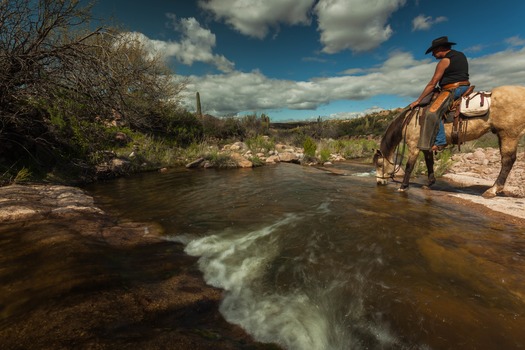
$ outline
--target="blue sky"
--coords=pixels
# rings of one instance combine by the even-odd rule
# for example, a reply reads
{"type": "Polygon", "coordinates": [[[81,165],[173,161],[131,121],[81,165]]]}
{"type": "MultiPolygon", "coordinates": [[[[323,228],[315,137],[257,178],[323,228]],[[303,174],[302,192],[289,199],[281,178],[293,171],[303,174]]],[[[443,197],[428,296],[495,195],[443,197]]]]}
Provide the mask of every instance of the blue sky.
{"type": "Polygon", "coordinates": [[[92,11],[97,18],[112,18],[126,30],[142,40],[148,49],[164,58],[174,71],[174,79],[189,79],[183,102],[190,111],[195,110],[195,92],[200,91],[203,112],[218,116],[267,113],[272,120],[304,120],[321,116],[327,118],[348,118],[365,112],[406,106],[418,96],[433,74],[436,60],[424,53],[434,38],[445,35],[458,44],[453,47],[464,52],[470,60],[471,83],[479,89],[488,90],[501,85],[525,85],[525,0],[492,1],[482,0],[192,0],[100,0],[92,11]]]}

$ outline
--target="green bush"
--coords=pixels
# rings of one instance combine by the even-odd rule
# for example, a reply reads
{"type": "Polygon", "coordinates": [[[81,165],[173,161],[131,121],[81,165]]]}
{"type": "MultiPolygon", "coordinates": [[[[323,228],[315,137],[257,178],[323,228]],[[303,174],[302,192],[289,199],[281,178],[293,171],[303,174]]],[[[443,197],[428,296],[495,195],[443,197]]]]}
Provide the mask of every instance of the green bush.
{"type": "Polygon", "coordinates": [[[303,143],[303,147],[305,156],[310,157],[315,157],[317,146],[313,139],[310,137],[306,137],[306,138],[303,143]]]}
{"type": "Polygon", "coordinates": [[[330,150],[325,148],[326,149],[321,149],[319,153],[320,160],[323,164],[324,163],[328,161],[329,161],[331,153],[330,150]]]}
{"type": "Polygon", "coordinates": [[[362,158],[371,157],[373,154],[375,149],[379,146],[376,140],[370,139],[353,139],[348,142],[344,155],[346,159],[358,158],[362,158]]]}
{"type": "Polygon", "coordinates": [[[199,121],[195,115],[186,111],[177,111],[166,117],[167,123],[165,130],[162,134],[169,139],[173,139],[180,147],[186,147],[196,141],[202,139],[204,133],[203,124],[199,121]]]}

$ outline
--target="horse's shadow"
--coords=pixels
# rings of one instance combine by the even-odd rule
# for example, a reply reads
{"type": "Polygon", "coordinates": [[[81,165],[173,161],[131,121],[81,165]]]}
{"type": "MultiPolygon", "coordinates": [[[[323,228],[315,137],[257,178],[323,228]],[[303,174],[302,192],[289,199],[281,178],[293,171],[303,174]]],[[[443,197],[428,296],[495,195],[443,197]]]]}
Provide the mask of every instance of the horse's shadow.
{"type": "MultiPolygon", "coordinates": [[[[456,193],[472,195],[481,197],[491,186],[487,185],[480,185],[476,184],[470,185],[463,185],[447,181],[448,180],[437,180],[436,183],[429,187],[427,184],[415,182],[411,182],[410,186],[424,190],[439,192],[446,194],[448,193],[452,194],[456,193]]],[[[503,192],[499,193],[497,197],[518,198],[523,198],[523,196],[508,190],[504,190],[503,192]]]]}

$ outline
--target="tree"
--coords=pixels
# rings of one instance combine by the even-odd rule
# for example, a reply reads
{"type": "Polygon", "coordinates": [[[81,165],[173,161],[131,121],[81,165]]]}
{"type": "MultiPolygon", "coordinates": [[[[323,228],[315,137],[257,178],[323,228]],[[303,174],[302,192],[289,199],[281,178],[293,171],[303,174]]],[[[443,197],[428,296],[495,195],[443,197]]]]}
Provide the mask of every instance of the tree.
{"type": "MultiPolygon", "coordinates": [[[[185,86],[185,81],[174,81],[171,72],[160,58],[147,52],[138,37],[108,28],[90,29],[90,6],[81,6],[79,0],[0,0],[0,158],[16,159],[23,152],[34,158],[39,149],[55,150],[71,142],[71,134],[83,136],[88,135],[95,137],[97,125],[103,125],[118,115],[126,125],[139,130],[150,130],[170,124],[165,118],[178,107],[178,97],[185,86]]],[[[88,141],[96,146],[97,140],[93,139],[88,141]]]]}

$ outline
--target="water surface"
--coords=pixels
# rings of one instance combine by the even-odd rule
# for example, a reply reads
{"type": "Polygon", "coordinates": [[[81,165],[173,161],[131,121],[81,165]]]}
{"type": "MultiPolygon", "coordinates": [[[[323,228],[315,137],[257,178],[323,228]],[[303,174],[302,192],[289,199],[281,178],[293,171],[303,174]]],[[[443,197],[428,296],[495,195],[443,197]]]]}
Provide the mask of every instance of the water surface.
{"type": "Polygon", "coordinates": [[[207,282],[225,290],[221,311],[228,321],[240,325],[258,340],[278,343],[288,349],[521,349],[525,347],[525,258],[525,240],[521,229],[472,212],[469,208],[451,205],[429,192],[413,190],[406,194],[397,193],[394,186],[377,187],[367,165],[345,164],[337,166],[347,175],[339,176],[313,168],[282,164],[252,169],[232,170],[180,170],[162,174],[147,174],[90,186],[89,190],[101,207],[123,218],[160,223],[165,229],[166,239],[185,244],[187,253],[199,257],[199,266],[207,282]]]}

